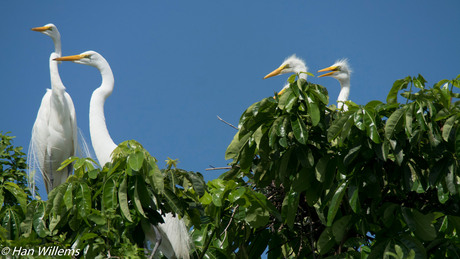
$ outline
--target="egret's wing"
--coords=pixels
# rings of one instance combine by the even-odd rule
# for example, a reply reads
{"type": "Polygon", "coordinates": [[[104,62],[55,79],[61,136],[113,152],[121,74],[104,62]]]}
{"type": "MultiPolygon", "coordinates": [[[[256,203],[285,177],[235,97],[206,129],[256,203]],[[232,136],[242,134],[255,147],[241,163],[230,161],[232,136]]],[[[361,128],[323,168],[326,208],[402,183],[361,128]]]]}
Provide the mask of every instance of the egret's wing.
{"type": "MultiPolygon", "coordinates": [[[[28,174],[28,182],[33,196],[35,196],[35,186],[37,185],[37,181],[43,180],[42,176],[44,172],[43,166],[45,161],[45,157],[49,135],[48,125],[50,113],[50,104],[51,90],[47,88],[47,91],[43,97],[37,115],[32,131],[31,139],[29,145],[27,162],[29,167],[28,174]]],[[[45,184],[46,187],[46,181],[45,184]]]]}

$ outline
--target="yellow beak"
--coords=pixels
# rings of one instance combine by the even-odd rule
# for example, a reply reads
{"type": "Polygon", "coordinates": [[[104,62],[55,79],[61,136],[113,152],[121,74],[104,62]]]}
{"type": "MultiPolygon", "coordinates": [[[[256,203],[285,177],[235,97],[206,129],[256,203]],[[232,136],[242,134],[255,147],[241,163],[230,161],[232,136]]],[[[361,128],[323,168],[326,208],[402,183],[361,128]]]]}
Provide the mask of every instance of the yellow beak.
{"type": "Polygon", "coordinates": [[[79,60],[86,57],[86,55],[81,55],[81,54],[79,55],[66,56],[57,58],[53,59],[56,61],[74,61],[79,60]]]}
{"type": "Polygon", "coordinates": [[[265,79],[275,76],[279,75],[286,66],[286,65],[287,64],[283,65],[273,71],[265,76],[263,79],[265,79]]]}
{"type": "Polygon", "coordinates": [[[45,26],[41,27],[35,27],[31,29],[33,31],[42,32],[47,30],[51,28],[50,26],[45,26]]]}
{"type": "Polygon", "coordinates": [[[338,72],[338,67],[336,66],[333,66],[325,68],[317,71],[320,72],[333,71],[319,76],[318,77],[332,76],[330,75],[333,75],[337,70],[338,72]]]}
{"type": "Polygon", "coordinates": [[[284,88],[278,93],[279,97],[281,95],[286,91],[287,87],[285,88],[284,88]]]}

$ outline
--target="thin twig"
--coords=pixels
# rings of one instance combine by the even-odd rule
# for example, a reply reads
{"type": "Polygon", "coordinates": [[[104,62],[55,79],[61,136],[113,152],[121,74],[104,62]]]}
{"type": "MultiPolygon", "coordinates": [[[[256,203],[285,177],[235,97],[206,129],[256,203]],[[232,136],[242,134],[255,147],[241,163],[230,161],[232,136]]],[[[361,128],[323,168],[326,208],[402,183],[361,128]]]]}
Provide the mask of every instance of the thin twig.
{"type": "Polygon", "coordinates": [[[217,118],[221,121],[233,128],[237,130],[239,129],[230,123],[224,120],[220,117],[217,115],[217,118]]]}
{"type": "Polygon", "coordinates": [[[238,204],[234,209],[234,210],[228,223],[226,227],[220,235],[221,236],[225,231],[226,233],[230,225],[231,224],[237,210],[238,210],[239,206],[238,204]]]}
{"type": "Polygon", "coordinates": [[[226,166],[228,167],[218,167],[206,168],[205,171],[218,170],[228,169],[232,169],[232,167],[230,166],[226,166]]]}
{"type": "Polygon", "coordinates": [[[220,236],[224,233],[225,233],[224,238],[221,245],[221,248],[223,248],[223,244],[225,241],[227,237],[227,231],[231,224],[235,214],[239,207],[239,205],[237,205],[234,209],[234,210],[229,221],[229,222],[224,230],[220,235],[220,236]]]}

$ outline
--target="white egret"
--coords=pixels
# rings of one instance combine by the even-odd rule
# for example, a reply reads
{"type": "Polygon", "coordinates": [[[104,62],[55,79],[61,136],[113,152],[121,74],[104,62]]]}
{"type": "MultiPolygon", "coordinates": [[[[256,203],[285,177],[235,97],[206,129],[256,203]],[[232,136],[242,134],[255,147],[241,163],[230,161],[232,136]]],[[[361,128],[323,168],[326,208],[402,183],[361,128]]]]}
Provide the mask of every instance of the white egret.
{"type": "Polygon", "coordinates": [[[28,157],[30,166],[29,171],[30,185],[33,193],[35,193],[35,174],[37,169],[41,172],[47,193],[60,184],[65,182],[67,178],[72,172],[72,166],[71,164],[62,170],[57,171],[63,161],[68,158],[75,155],[78,143],[77,136],[77,126],[74,105],[72,100],[61,80],[58,69],[58,63],[52,60],[61,56],[61,47],[60,34],[56,26],[52,24],[48,24],[44,26],[32,28],[32,30],[40,32],[51,37],[54,43],[55,49],[51,54],[49,62],[51,83],[51,90],[47,88],[47,91],[43,97],[33,128],[28,157]],[[38,166],[32,165],[38,162],[38,166]]]}
{"type": "Polygon", "coordinates": [[[330,76],[338,80],[341,86],[341,90],[337,100],[338,104],[337,106],[339,110],[347,111],[348,107],[345,103],[348,99],[350,92],[350,76],[352,72],[347,59],[342,59],[335,62],[332,66],[320,70],[317,72],[322,72],[331,71],[327,73],[319,76],[318,77],[330,76]]]}
{"type": "MultiPolygon", "coordinates": [[[[94,51],[87,51],[78,55],[56,58],[57,61],[72,61],[75,63],[87,65],[95,67],[100,71],[102,78],[102,84],[93,92],[90,103],[90,134],[93,147],[100,164],[103,165],[111,161],[111,154],[117,146],[112,139],[108,131],[105,120],[104,109],[104,105],[106,98],[112,94],[114,87],[114,77],[110,66],[103,56],[94,51]]],[[[153,243],[160,242],[159,249],[169,258],[189,258],[189,246],[190,242],[188,233],[184,221],[177,218],[168,213],[163,218],[165,223],[159,225],[160,232],[156,231],[155,226],[149,225],[155,231],[151,231],[148,227],[143,227],[146,234],[146,239],[153,243]],[[162,236],[157,237],[157,233],[162,236]]]]}
{"type": "MultiPolygon", "coordinates": [[[[305,73],[300,73],[302,72],[307,72],[308,68],[303,60],[299,58],[294,54],[284,60],[280,67],[279,67],[270,73],[265,76],[264,79],[279,75],[285,74],[288,73],[299,73],[299,78],[307,80],[307,74],[305,73]]],[[[289,83],[287,83],[278,94],[279,95],[280,95],[289,87],[289,83]]]]}

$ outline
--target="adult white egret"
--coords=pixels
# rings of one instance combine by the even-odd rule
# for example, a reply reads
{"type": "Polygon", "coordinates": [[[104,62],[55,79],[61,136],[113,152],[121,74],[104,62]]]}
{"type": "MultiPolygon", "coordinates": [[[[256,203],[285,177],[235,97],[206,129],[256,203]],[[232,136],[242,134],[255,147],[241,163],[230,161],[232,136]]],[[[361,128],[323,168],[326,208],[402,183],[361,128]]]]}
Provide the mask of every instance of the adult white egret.
{"type": "Polygon", "coordinates": [[[320,70],[317,72],[322,72],[331,71],[318,77],[330,76],[338,80],[341,86],[341,90],[337,100],[338,104],[337,106],[339,110],[347,111],[348,107],[345,103],[348,99],[350,92],[350,76],[352,72],[347,59],[342,59],[335,62],[332,66],[320,70]]]}
{"type": "Polygon", "coordinates": [[[72,173],[72,166],[71,164],[62,170],[57,171],[63,161],[68,158],[75,155],[78,143],[77,136],[77,126],[74,105],[72,100],[61,80],[58,69],[58,63],[52,60],[61,56],[61,45],[60,34],[56,26],[52,24],[48,24],[44,26],[32,28],[32,30],[40,32],[51,37],[54,43],[55,49],[51,55],[49,61],[51,84],[51,90],[47,88],[47,91],[43,97],[32,131],[32,135],[29,150],[29,179],[32,193],[35,193],[35,174],[37,169],[41,172],[47,193],[60,184],[66,181],[67,177],[72,173]],[[38,162],[38,166],[33,165],[38,162]]]}
{"type": "MultiPolygon", "coordinates": [[[[299,78],[307,80],[307,74],[305,73],[300,73],[302,72],[307,72],[308,68],[303,60],[299,58],[294,54],[284,60],[280,67],[279,67],[270,73],[266,75],[263,79],[266,79],[271,77],[288,73],[299,73],[299,78]]],[[[289,87],[289,83],[287,83],[278,94],[279,95],[280,95],[289,87]]]]}
{"type": "MultiPolygon", "coordinates": [[[[108,131],[105,120],[104,109],[105,100],[112,94],[114,87],[114,77],[110,66],[103,56],[94,51],[87,51],[77,55],[56,58],[55,60],[60,61],[72,61],[75,63],[87,65],[95,67],[100,71],[102,78],[102,84],[93,92],[90,103],[90,132],[92,144],[98,160],[101,165],[105,165],[106,163],[111,161],[111,154],[117,146],[112,139],[108,131]]],[[[165,223],[159,224],[160,232],[156,231],[155,227],[150,225],[154,231],[150,231],[149,227],[143,227],[146,234],[146,239],[155,244],[160,238],[157,234],[161,235],[161,239],[159,249],[169,258],[189,258],[189,246],[190,242],[188,233],[184,221],[177,218],[168,213],[164,218],[165,223]]]]}

